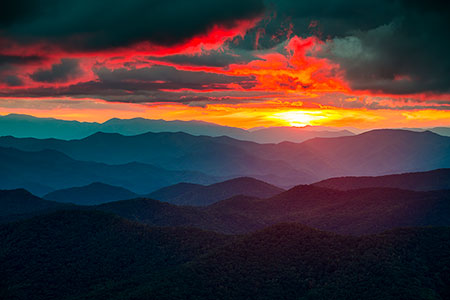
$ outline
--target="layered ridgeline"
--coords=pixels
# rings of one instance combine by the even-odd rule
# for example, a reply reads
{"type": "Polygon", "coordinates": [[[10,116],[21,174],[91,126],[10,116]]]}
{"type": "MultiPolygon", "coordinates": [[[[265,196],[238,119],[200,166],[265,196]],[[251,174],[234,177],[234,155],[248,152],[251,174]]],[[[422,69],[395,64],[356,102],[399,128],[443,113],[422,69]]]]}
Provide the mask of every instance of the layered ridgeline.
{"type": "Polygon", "coordinates": [[[162,201],[178,205],[204,206],[239,195],[247,196],[251,196],[259,198],[269,198],[284,191],[283,189],[254,178],[246,177],[241,177],[209,185],[208,186],[188,183],[182,183],[166,187],[158,190],[147,195],[148,198],[156,199],[162,201]]]}
{"type": "Polygon", "coordinates": [[[339,233],[356,235],[381,232],[388,229],[399,227],[424,226],[450,226],[450,195],[447,191],[417,192],[394,189],[378,188],[349,191],[339,191],[308,186],[299,186],[269,199],[262,199],[243,196],[238,196],[218,202],[205,208],[183,207],[172,205],[149,199],[138,199],[107,203],[95,208],[114,213],[124,217],[151,225],[164,226],[189,226],[226,233],[242,233],[249,232],[282,222],[298,222],[316,228],[339,233]]]}
{"type": "Polygon", "coordinates": [[[448,299],[450,295],[448,271],[450,267],[450,230],[446,228],[399,229],[381,234],[358,238],[335,235],[294,224],[282,224],[243,236],[225,236],[195,229],[177,228],[154,228],[141,225],[105,213],[85,211],[69,211],[56,213],[16,223],[0,226],[0,277],[0,296],[4,299],[253,299],[448,299]]]}
{"type": "MultiPolygon", "coordinates": [[[[67,141],[63,140],[4,137],[0,138],[0,146],[17,148],[23,151],[40,151],[47,149],[61,152],[76,160],[100,162],[107,164],[127,164],[134,163],[151,165],[162,169],[180,172],[199,172],[213,177],[228,178],[243,176],[250,176],[283,187],[291,187],[298,184],[309,183],[336,176],[374,176],[398,173],[421,171],[450,167],[450,137],[445,137],[429,132],[417,132],[402,130],[375,130],[354,136],[331,138],[316,138],[300,143],[261,144],[222,137],[195,136],[184,133],[149,133],[133,136],[124,136],[119,134],[97,133],[84,139],[67,141]]],[[[34,184],[46,184],[37,175],[34,184]]],[[[190,180],[180,180],[172,183],[180,182],[203,183],[190,180]]],[[[110,181],[99,180],[90,180],[97,181],[118,185],[110,181]]],[[[120,184],[136,192],[142,192],[120,184]]],[[[70,186],[81,185],[77,183],[70,186]]]]}
{"type": "Polygon", "coordinates": [[[252,130],[247,130],[199,121],[174,121],[154,120],[141,118],[125,119],[111,119],[103,123],[70,121],[61,120],[50,118],[39,118],[26,115],[11,114],[4,116],[0,116],[0,136],[30,137],[39,138],[76,139],[84,138],[97,132],[117,133],[125,135],[135,135],[150,132],[183,132],[194,135],[219,136],[228,136],[237,139],[252,141],[260,143],[276,143],[284,141],[301,142],[314,137],[333,137],[354,135],[349,130],[326,127],[314,126],[308,126],[300,128],[296,127],[280,127],[260,128],[252,130]]]}
{"type": "Polygon", "coordinates": [[[81,205],[94,205],[109,202],[143,197],[155,199],[179,205],[204,206],[239,195],[251,196],[262,198],[268,198],[280,193],[285,190],[262,181],[247,177],[240,177],[209,185],[205,185],[190,183],[179,183],[162,188],[147,195],[139,195],[124,188],[107,184],[96,182],[84,186],[62,189],[51,192],[42,197],[46,199],[64,203],[71,203],[81,205]]]}
{"type": "MultiPolygon", "coordinates": [[[[296,222],[320,229],[339,233],[357,235],[380,232],[397,227],[432,226],[450,226],[450,194],[447,190],[423,192],[410,191],[390,188],[369,188],[345,191],[341,191],[313,186],[298,186],[266,199],[244,196],[236,196],[205,207],[179,206],[147,198],[140,198],[110,202],[94,206],[72,206],[67,209],[99,210],[116,214],[130,220],[157,226],[184,226],[226,233],[244,233],[249,232],[282,222],[296,222]]],[[[47,208],[40,208],[42,199],[34,197],[36,204],[31,206],[34,210],[17,211],[12,215],[3,217],[8,221],[25,218],[27,214],[31,216],[45,212],[47,208]]],[[[0,203],[3,210],[8,211],[16,200],[10,196],[3,198],[0,192],[0,203]]]]}
{"type": "Polygon", "coordinates": [[[103,163],[76,160],[60,152],[53,150],[25,151],[10,148],[0,147],[0,188],[5,189],[24,188],[37,195],[44,195],[55,190],[77,186],[87,185],[93,182],[100,182],[125,188],[137,193],[144,194],[156,189],[169,185],[184,181],[207,184],[217,182],[219,178],[194,171],[172,171],[148,164],[133,162],[117,165],[111,165],[103,163]]]}
{"type": "MultiPolygon", "coordinates": [[[[150,132],[185,132],[193,135],[222,136],[228,136],[233,138],[261,143],[277,143],[285,141],[300,142],[317,137],[330,137],[349,136],[362,131],[355,128],[340,128],[319,126],[254,128],[249,130],[210,123],[202,121],[170,121],[140,118],[124,119],[113,118],[103,123],[70,121],[48,118],[41,118],[20,114],[11,114],[0,117],[0,136],[32,137],[37,138],[78,139],[84,138],[99,131],[127,135],[135,135],[150,132]]],[[[404,129],[421,132],[427,130],[441,135],[450,136],[450,127],[435,127],[433,128],[406,128],[404,129]]]]}

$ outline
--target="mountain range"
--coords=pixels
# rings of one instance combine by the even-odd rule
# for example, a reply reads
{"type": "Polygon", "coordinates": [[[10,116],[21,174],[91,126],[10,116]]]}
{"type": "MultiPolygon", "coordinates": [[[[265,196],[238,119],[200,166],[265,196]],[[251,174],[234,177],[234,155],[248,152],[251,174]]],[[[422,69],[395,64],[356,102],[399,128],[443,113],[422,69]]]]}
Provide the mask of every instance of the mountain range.
{"type": "Polygon", "coordinates": [[[227,299],[286,300],[359,299],[450,299],[450,138],[430,131],[389,129],[372,130],[358,134],[326,127],[240,129],[193,121],[186,122],[137,119],[124,120],[112,119],[104,123],[87,123],[13,115],[0,117],[0,136],[0,299],[66,299],[70,300],[93,299],[227,299]]]}
{"type": "Polygon", "coordinates": [[[13,114],[0,116],[0,136],[6,136],[10,135],[18,137],[53,138],[68,140],[73,139],[81,139],[100,131],[108,133],[118,133],[124,135],[136,135],[151,132],[157,133],[162,132],[184,132],[195,136],[203,135],[215,137],[222,136],[228,136],[237,139],[257,142],[260,143],[276,143],[284,141],[300,142],[315,137],[332,137],[352,135],[354,134],[347,129],[339,129],[328,127],[313,126],[299,127],[282,127],[256,128],[252,130],[246,130],[239,128],[218,125],[201,121],[171,121],[147,119],[142,118],[124,119],[113,118],[103,123],[70,121],[62,120],[51,118],[39,118],[27,115],[13,114]]]}
{"type": "Polygon", "coordinates": [[[179,182],[188,181],[198,183],[211,183],[219,181],[216,177],[193,171],[172,171],[147,164],[132,162],[119,165],[110,165],[102,163],[75,160],[60,152],[53,150],[24,151],[13,148],[0,147],[0,188],[7,189],[24,188],[39,196],[45,195],[54,190],[85,185],[95,182],[101,182],[129,189],[137,193],[144,194],[159,188],[179,182]]]}
{"type": "MultiPolygon", "coordinates": [[[[54,205],[66,205],[55,208],[66,209],[99,210],[118,215],[130,220],[154,226],[185,226],[225,233],[246,233],[282,222],[295,222],[335,233],[358,235],[376,233],[398,227],[437,226],[450,226],[450,190],[443,190],[423,192],[411,191],[392,188],[367,188],[343,191],[314,186],[300,185],[265,199],[248,196],[239,195],[201,207],[175,205],[148,198],[137,198],[126,200],[114,201],[92,206],[77,206],[43,200],[30,194],[26,197],[34,201],[32,205],[21,212],[15,203],[19,203],[24,195],[24,190],[4,191],[5,196],[0,195],[0,208],[4,211],[11,211],[13,206],[13,213],[2,217],[6,220],[21,219],[55,210],[54,205]]],[[[239,192],[239,184],[234,184],[234,191],[239,192]]],[[[249,182],[245,177],[234,181],[249,182]]],[[[230,186],[229,182],[217,186],[230,186]]],[[[85,199],[78,199],[81,204],[85,199]]],[[[200,196],[206,195],[201,191],[200,196]]],[[[203,202],[208,198],[201,198],[203,202]]]]}
{"type": "Polygon", "coordinates": [[[74,187],[57,190],[49,193],[43,196],[44,199],[63,203],[70,203],[80,205],[94,205],[121,200],[132,199],[142,197],[150,198],[178,205],[201,206],[205,206],[234,196],[243,195],[264,198],[268,198],[277,194],[285,190],[256,179],[247,177],[233,179],[209,185],[205,185],[182,182],[159,189],[147,195],[140,195],[130,191],[125,188],[99,182],[95,182],[84,186],[74,187]]]}
{"type": "MultiPolygon", "coordinates": [[[[246,176],[253,177],[284,188],[288,188],[298,184],[308,184],[332,177],[343,176],[376,176],[397,173],[424,171],[450,167],[450,137],[441,136],[431,132],[416,132],[404,130],[374,130],[353,136],[330,138],[316,138],[300,143],[261,144],[224,137],[195,136],[184,133],[149,133],[133,136],[105,133],[97,133],[86,138],[78,140],[36,139],[30,138],[0,137],[0,147],[11,147],[25,151],[36,151],[51,150],[61,152],[75,160],[94,162],[113,165],[125,165],[136,164],[136,169],[155,168],[187,173],[185,177],[189,179],[177,182],[206,183],[207,179],[192,181],[192,172],[197,172],[197,178],[209,176],[209,184],[223,179],[246,176]],[[213,177],[220,178],[214,181],[213,177]]],[[[128,185],[118,184],[137,193],[150,192],[151,188],[146,191],[141,186],[133,189],[128,185]]],[[[95,179],[83,184],[97,181],[117,185],[110,181],[95,179]]],[[[28,181],[46,185],[38,179],[28,181]]],[[[70,186],[76,186],[81,184],[75,183],[70,186]]]]}

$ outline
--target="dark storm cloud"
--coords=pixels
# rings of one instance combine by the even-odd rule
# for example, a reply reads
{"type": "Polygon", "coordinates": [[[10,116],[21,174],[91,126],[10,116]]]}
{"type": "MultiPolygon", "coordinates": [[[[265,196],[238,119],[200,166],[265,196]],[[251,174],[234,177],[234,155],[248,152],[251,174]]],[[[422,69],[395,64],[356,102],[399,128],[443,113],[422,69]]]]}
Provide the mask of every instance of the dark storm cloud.
{"type": "Polygon", "coordinates": [[[217,0],[213,2],[205,0],[146,0],[110,1],[102,0],[96,1],[82,0],[74,1],[52,0],[17,0],[7,2],[6,7],[0,11],[0,31],[3,36],[23,42],[30,42],[44,39],[57,42],[69,50],[98,50],[115,47],[127,46],[136,42],[147,41],[162,45],[173,45],[181,42],[196,35],[204,33],[214,25],[218,24],[230,27],[234,25],[236,21],[254,18],[260,15],[265,8],[261,0],[243,0],[239,1],[217,0]]]}
{"type": "Polygon", "coordinates": [[[254,86],[254,78],[245,76],[230,76],[221,74],[209,73],[201,71],[186,71],[178,70],[173,67],[156,65],[148,68],[130,69],[122,68],[114,70],[103,68],[98,69],[96,73],[101,83],[120,88],[126,86],[128,90],[132,86],[141,89],[183,89],[181,88],[203,90],[215,88],[226,88],[226,85],[232,83],[240,85],[246,88],[254,86]]]}
{"type": "Polygon", "coordinates": [[[393,19],[402,11],[403,7],[399,5],[399,1],[383,0],[378,1],[370,0],[363,1],[357,0],[325,0],[303,1],[278,0],[270,3],[279,14],[279,17],[289,17],[295,26],[296,33],[310,34],[311,30],[311,21],[318,21],[318,26],[315,30],[319,29],[321,34],[332,37],[345,35],[356,30],[368,30],[383,24],[389,23],[393,19]]]}
{"type": "Polygon", "coordinates": [[[3,80],[8,86],[13,87],[21,86],[23,85],[23,81],[21,79],[14,75],[7,75],[3,80]]]}
{"type": "Polygon", "coordinates": [[[258,60],[259,58],[255,56],[249,51],[241,50],[237,49],[232,53],[227,53],[220,51],[210,51],[206,53],[201,53],[197,55],[172,55],[161,57],[149,57],[150,60],[156,60],[160,61],[173,63],[179,65],[206,66],[209,67],[225,67],[231,64],[237,64],[246,63],[253,60],[258,60]]]}
{"type": "Polygon", "coordinates": [[[426,92],[445,93],[450,92],[450,58],[448,54],[450,45],[450,1],[392,1],[386,0],[378,1],[334,0],[292,1],[280,0],[270,4],[279,12],[280,16],[289,17],[294,25],[294,33],[304,37],[313,33],[330,40],[323,55],[340,64],[346,72],[346,76],[353,88],[395,94],[405,94],[426,92]]]}
{"type": "MultiPolygon", "coordinates": [[[[156,85],[129,83],[123,83],[119,86],[113,86],[101,82],[91,81],[76,84],[69,87],[43,87],[24,89],[14,91],[14,97],[37,97],[41,98],[52,97],[50,98],[59,97],[88,98],[93,98],[105,100],[111,102],[138,103],[165,102],[174,102],[185,103],[191,105],[196,105],[192,102],[197,102],[210,103],[214,101],[221,101],[230,97],[222,94],[216,95],[210,95],[211,93],[201,93],[189,91],[170,92],[159,90],[156,85]]],[[[12,96],[8,92],[0,89],[0,97],[7,97],[12,96]]]]}
{"type": "MultiPolygon", "coordinates": [[[[192,37],[206,32],[215,24],[230,26],[236,25],[236,21],[250,19],[265,13],[266,17],[247,33],[244,39],[237,37],[225,45],[221,51],[204,51],[198,55],[173,55],[149,58],[171,64],[225,68],[231,64],[244,64],[258,58],[258,54],[277,52],[287,55],[283,42],[290,36],[295,35],[302,37],[317,35],[326,43],[320,55],[339,64],[345,72],[346,79],[353,89],[395,94],[434,93],[450,93],[450,59],[448,54],[450,46],[450,1],[388,0],[323,0],[305,1],[283,0],[243,0],[239,1],[219,0],[213,2],[204,0],[150,0],[108,1],[18,0],[6,2],[0,11],[0,50],[4,41],[14,41],[26,46],[36,42],[53,42],[70,51],[99,51],[116,47],[125,47],[137,42],[146,41],[167,46],[178,44],[192,37]]],[[[236,83],[244,87],[253,85],[253,79],[232,77],[217,74],[180,72],[176,70],[153,67],[141,69],[125,68],[113,71],[106,69],[96,69],[100,81],[66,89],[68,94],[76,94],[79,88],[84,93],[86,89],[95,90],[102,94],[101,87],[109,92],[123,90],[135,95],[148,90],[188,88],[202,90],[225,87],[228,83],[236,83]]],[[[34,62],[32,58],[9,56],[0,56],[0,81],[9,85],[17,85],[28,73],[13,72],[15,67],[34,62]]],[[[70,65],[55,65],[49,70],[41,70],[31,75],[34,80],[44,82],[62,82],[70,76],[70,65]]],[[[123,67],[131,67],[126,62],[123,67]]]]}
{"type": "Polygon", "coordinates": [[[77,59],[61,59],[60,63],[53,64],[50,69],[46,70],[45,69],[41,69],[37,71],[32,74],[30,74],[30,78],[37,82],[54,83],[62,82],[66,82],[70,80],[75,78],[82,73],[77,59]]]}
{"type": "Polygon", "coordinates": [[[16,65],[27,64],[31,62],[38,62],[42,60],[44,58],[37,56],[25,56],[5,55],[0,55],[0,67],[4,65],[16,65]]]}
{"type": "Polygon", "coordinates": [[[5,73],[9,71],[13,71],[17,69],[18,66],[22,66],[30,64],[38,63],[42,61],[42,58],[37,56],[24,56],[4,55],[0,55],[0,75],[5,73]]]}
{"type": "MultiPolygon", "coordinates": [[[[111,101],[134,102],[170,102],[175,101],[180,102],[201,101],[205,101],[212,98],[197,92],[229,90],[231,93],[234,88],[228,87],[228,84],[236,84],[246,89],[254,86],[254,78],[246,76],[229,76],[221,74],[215,74],[203,72],[185,71],[181,71],[172,67],[164,66],[154,66],[149,68],[131,69],[121,68],[113,70],[105,68],[96,69],[95,72],[98,78],[94,81],[84,82],[62,87],[44,87],[16,90],[14,92],[14,96],[21,97],[55,97],[62,96],[85,97],[93,97],[111,101]],[[169,92],[165,90],[174,90],[169,92]]],[[[8,91],[2,92],[0,91],[0,96],[8,96],[8,91]]]]}
{"type": "Polygon", "coordinates": [[[42,57],[34,56],[26,56],[4,55],[0,55],[0,84],[3,83],[7,85],[13,87],[20,86],[24,83],[20,78],[15,75],[21,66],[25,66],[29,64],[33,64],[41,62],[43,59],[42,57]]]}

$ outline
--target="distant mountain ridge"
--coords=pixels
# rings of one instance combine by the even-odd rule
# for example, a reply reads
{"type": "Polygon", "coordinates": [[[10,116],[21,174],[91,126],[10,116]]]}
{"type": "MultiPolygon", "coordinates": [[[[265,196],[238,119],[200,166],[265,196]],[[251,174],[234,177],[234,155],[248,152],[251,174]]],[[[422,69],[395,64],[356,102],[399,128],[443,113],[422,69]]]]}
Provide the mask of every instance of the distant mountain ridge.
{"type": "Polygon", "coordinates": [[[307,126],[303,127],[270,127],[251,131],[251,133],[243,139],[259,143],[271,143],[292,142],[299,143],[313,138],[320,137],[324,138],[346,136],[353,136],[354,133],[346,129],[332,129],[334,130],[326,129],[316,128],[312,126],[307,126]]]}
{"type": "Polygon", "coordinates": [[[0,136],[5,136],[9,135],[19,137],[52,138],[63,139],[67,140],[84,138],[97,132],[119,133],[125,135],[136,135],[148,132],[177,132],[181,131],[195,135],[205,135],[218,136],[225,135],[238,136],[247,132],[243,129],[218,125],[200,121],[172,121],[145,119],[143,118],[123,119],[114,118],[103,122],[105,123],[89,122],[69,121],[50,118],[40,118],[27,115],[15,114],[10,114],[5,116],[0,116],[0,136]]]}
{"type": "Polygon", "coordinates": [[[111,165],[102,163],[76,160],[69,157],[65,154],[54,150],[24,151],[13,148],[0,147],[0,188],[6,189],[21,188],[26,188],[37,195],[44,195],[54,190],[85,185],[95,182],[100,182],[123,187],[138,193],[143,194],[165,186],[179,182],[188,181],[200,183],[211,183],[219,181],[219,178],[209,176],[200,172],[190,171],[173,171],[147,164],[132,162],[119,165],[111,165]]]}
{"type": "MultiPolygon", "coordinates": [[[[276,143],[287,141],[298,143],[316,137],[335,137],[352,135],[365,131],[355,128],[345,128],[317,126],[291,127],[286,126],[282,127],[253,128],[248,130],[201,121],[170,121],[140,118],[125,119],[113,118],[102,123],[96,122],[88,122],[70,121],[51,118],[42,118],[21,114],[9,114],[0,117],[0,136],[6,136],[44,138],[54,138],[67,140],[84,138],[97,132],[118,133],[125,135],[136,135],[148,132],[183,132],[194,135],[204,135],[216,137],[221,136],[228,136],[233,138],[261,143],[276,143]]],[[[450,136],[450,127],[434,127],[430,128],[402,128],[402,129],[422,132],[428,130],[444,136],[450,136]]]]}
{"type": "Polygon", "coordinates": [[[239,128],[226,126],[200,121],[169,121],[139,118],[127,119],[123,119],[113,118],[102,123],[92,122],[87,122],[69,121],[50,118],[39,118],[27,115],[11,114],[4,116],[0,116],[0,136],[30,137],[39,138],[54,138],[67,140],[74,139],[81,139],[98,132],[113,133],[117,133],[125,135],[134,135],[143,134],[149,132],[157,133],[164,132],[184,132],[189,134],[198,136],[203,135],[215,137],[222,136],[228,136],[237,139],[257,142],[260,143],[278,143],[284,141],[300,142],[315,137],[332,137],[352,135],[354,134],[348,130],[344,130],[331,128],[316,128],[309,126],[301,128],[297,127],[276,127],[264,128],[250,131],[239,128]]]}
{"type": "Polygon", "coordinates": [[[415,172],[441,168],[450,168],[450,137],[445,137],[429,132],[415,132],[403,130],[374,130],[353,136],[330,138],[316,138],[300,143],[261,144],[224,137],[193,136],[185,133],[149,133],[133,136],[105,133],[97,133],[81,140],[33,139],[29,138],[0,137],[0,146],[17,148],[23,151],[36,151],[50,149],[62,152],[76,160],[116,164],[141,163],[153,165],[161,169],[181,171],[196,171],[213,177],[230,178],[247,176],[262,180],[275,185],[288,188],[298,184],[310,184],[330,177],[349,176],[376,176],[396,173],[415,172]]]}

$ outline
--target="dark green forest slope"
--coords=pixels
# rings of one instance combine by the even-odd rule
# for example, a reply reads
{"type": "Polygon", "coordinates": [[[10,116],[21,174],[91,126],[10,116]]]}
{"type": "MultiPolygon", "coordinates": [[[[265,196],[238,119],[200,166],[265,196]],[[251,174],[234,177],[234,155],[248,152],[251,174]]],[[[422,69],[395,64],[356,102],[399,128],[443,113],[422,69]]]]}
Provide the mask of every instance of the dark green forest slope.
{"type": "Polygon", "coordinates": [[[66,211],[0,226],[0,277],[0,298],[5,299],[255,299],[446,299],[450,296],[450,228],[429,228],[399,229],[376,235],[360,237],[347,237],[320,231],[296,224],[281,224],[250,234],[239,236],[227,236],[199,230],[182,228],[155,228],[137,224],[106,213],[85,211],[66,211]]]}

